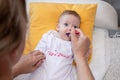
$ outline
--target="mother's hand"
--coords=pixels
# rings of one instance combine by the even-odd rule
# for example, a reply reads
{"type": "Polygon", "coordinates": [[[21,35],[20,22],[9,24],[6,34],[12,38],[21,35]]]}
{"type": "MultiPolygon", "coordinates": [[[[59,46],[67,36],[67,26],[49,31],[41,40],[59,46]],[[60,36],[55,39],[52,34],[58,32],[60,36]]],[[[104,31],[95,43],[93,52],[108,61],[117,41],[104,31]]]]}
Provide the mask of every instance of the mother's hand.
{"type": "Polygon", "coordinates": [[[88,64],[86,55],[89,50],[90,42],[89,40],[83,33],[80,29],[76,29],[72,28],[71,32],[71,36],[72,48],[74,55],[74,59],[76,63],[77,70],[78,76],[78,80],[94,80],[93,74],[92,73],[90,69],[88,64]],[[75,34],[75,30],[79,33],[80,34],[75,34]]]}
{"type": "Polygon", "coordinates": [[[85,58],[88,51],[89,51],[90,41],[86,35],[84,35],[84,34],[80,29],[76,29],[72,28],[71,33],[71,37],[72,47],[75,59],[76,57],[81,58],[85,58]],[[79,34],[75,34],[76,30],[79,34]]]}
{"type": "Polygon", "coordinates": [[[13,67],[13,73],[14,77],[18,75],[27,73],[32,72],[38,68],[42,63],[45,58],[44,54],[38,50],[35,50],[31,52],[26,55],[22,55],[22,56],[18,62],[19,63],[16,63],[13,67]]]}

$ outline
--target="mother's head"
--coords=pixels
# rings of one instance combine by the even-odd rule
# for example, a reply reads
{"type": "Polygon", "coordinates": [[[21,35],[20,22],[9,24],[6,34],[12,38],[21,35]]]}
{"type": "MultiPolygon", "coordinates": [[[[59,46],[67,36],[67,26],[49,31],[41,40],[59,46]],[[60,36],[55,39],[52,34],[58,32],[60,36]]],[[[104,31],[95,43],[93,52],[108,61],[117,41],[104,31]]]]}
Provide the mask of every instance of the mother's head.
{"type": "Polygon", "coordinates": [[[18,61],[23,51],[24,47],[25,40],[26,26],[27,18],[26,18],[25,1],[23,0],[0,0],[0,80],[1,78],[1,77],[10,73],[13,65],[18,61]]]}

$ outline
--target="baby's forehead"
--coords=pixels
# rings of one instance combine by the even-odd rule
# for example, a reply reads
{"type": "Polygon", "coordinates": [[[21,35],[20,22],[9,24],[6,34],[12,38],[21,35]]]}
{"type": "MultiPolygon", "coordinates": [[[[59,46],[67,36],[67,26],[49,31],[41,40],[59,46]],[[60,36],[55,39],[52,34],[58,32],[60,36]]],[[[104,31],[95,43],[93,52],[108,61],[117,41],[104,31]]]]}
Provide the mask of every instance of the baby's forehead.
{"type": "Polygon", "coordinates": [[[69,16],[72,16],[76,18],[78,18],[78,20],[80,20],[79,17],[76,16],[72,14],[64,14],[60,16],[59,19],[63,19],[63,18],[67,17],[70,18],[68,17],[72,18],[69,16]]]}
{"type": "Polygon", "coordinates": [[[69,18],[69,16],[67,17],[63,17],[65,16],[61,17],[61,20],[60,18],[59,23],[63,23],[61,24],[65,23],[75,25],[80,25],[80,20],[77,18],[72,18],[74,17],[70,18],[72,17],[69,18]]]}

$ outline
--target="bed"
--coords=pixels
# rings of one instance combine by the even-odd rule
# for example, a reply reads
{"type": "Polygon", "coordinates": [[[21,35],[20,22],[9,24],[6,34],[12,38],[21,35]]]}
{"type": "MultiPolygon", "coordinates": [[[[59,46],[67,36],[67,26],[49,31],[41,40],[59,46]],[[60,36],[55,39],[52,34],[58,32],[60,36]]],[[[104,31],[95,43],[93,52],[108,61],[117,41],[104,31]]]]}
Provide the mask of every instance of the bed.
{"type": "MultiPolygon", "coordinates": [[[[26,3],[27,1],[27,5],[28,19],[29,17],[29,8],[28,10],[29,3],[34,2],[45,2],[60,3],[64,3],[81,4],[91,4],[95,3],[99,6],[97,6],[97,10],[95,18],[95,22],[93,32],[93,37],[92,41],[93,49],[93,53],[91,61],[89,65],[92,71],[95,78],[95,80],[118,80],[120,79],[118,74],[116,72],[117,76],[112,76],[115,74],[116,70],[119,67],[115,67],[113,72],[112,73],[110,72],[113,67],[115,66],[114,62],[115,56],[117,55],[114,55],[114,60],[113,57],[114,50],[117,50],[116,54],[119,55],[118,53],[120,52],[118,48],[118,44],[120,44],[119,39],[120,38],[115,39],[117,38],[110,38],[109,35],[109,30],[118,30],[118,18],[117,14],[115,10],[111,5],[106,2],[99,0],[90,0],[92,1],[86,0],[75,0],[77,1],[71,0],[27,0],[26,3]],[[114,65],[112,65],[113,63],[114,65]],[[113,45],[115,46],[112,46],[113,45]]],[[[27,80],[27,78],[29,75],[24,74],[22,75],[21,75],[15,78],[14,80],[27,80]]],[[[118,72],[119,73],[120,75],[120,72],[118,72]]]]}

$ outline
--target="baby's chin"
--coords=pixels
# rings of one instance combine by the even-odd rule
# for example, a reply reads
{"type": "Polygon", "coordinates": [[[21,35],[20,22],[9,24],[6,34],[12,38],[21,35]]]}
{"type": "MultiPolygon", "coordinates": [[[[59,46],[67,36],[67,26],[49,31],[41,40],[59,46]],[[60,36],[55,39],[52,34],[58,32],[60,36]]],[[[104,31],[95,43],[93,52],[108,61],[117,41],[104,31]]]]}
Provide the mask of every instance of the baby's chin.
{"type": "Polygon", "coordinates": [[[71,41],[71,37],[69,37],[65,40],[67,41],[71,41]]]}
{"type": "Polygon", "coordinates": [[[66,36],[67,40],[66,38],[67,41],[71,41],[71,37],[70,33],[66,33],[66,36]]]}
{"type": "Polygon", "coordinates": [[[71,36],[70,37],[69,35],[68,40],[71,41],[71,36]]]}

